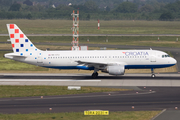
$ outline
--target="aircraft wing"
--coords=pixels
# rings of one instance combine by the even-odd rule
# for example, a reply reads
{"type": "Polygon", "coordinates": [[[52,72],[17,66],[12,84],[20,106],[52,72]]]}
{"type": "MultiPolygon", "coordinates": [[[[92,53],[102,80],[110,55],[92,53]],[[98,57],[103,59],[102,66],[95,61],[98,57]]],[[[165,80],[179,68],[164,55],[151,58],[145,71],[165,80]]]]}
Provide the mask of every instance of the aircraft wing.
{"type": "Polygon", "coordinates": [[[124,62],[101,62],[97,61],[99,62],[95,61],[83,61],[77,60],[79,61],[74,61],[78,63],[78,65],[88,66],[91,67],[100,68],[105,67],[109,65],[126,65],[126,63],[124,62]]]}
{"type": "Polygon", "coordinates": [[[83,61],[77,60],[79,61],[74,61],[76,62],[80,65],[89,66],[107,66],[109,64],[107,62],[103,62],[91,61],[83,61]]]}

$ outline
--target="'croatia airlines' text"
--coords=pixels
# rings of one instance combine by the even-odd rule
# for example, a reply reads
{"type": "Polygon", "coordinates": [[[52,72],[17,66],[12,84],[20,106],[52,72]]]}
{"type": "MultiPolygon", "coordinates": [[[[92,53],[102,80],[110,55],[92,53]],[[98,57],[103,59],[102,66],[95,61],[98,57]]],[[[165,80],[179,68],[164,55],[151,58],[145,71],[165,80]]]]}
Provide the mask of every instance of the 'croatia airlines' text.
{"type": "Polygon", "coordinates": [[[145,55],[143,56],[149,55],[148,52],[122,52],[127,56],[133,55],[131,56],[145,55]]]}

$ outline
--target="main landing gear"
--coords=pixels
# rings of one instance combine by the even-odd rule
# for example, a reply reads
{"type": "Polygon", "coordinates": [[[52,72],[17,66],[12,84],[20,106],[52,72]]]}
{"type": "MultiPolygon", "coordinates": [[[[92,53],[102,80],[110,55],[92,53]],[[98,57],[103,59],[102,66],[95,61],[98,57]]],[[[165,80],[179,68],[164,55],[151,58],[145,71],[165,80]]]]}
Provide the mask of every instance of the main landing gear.
{"type": "Polygon", "coordinates": [[[98,77],[98,73],[96,72],[92,74],[92,78],[94,78],[94,79],[98,77]]]}
{"type": "Polygon", "coordinates": [[[93,80],[94,79],[98,77],[98,71],[97,73],[98,69],[94,69],[94,71],[92,75],[93,80]]]}
{"type": "Polygon", "coordinates": [[[152,73],[151,77],[154,78],[155,76],[154,70],[155,69],[151,68],[151,73],[152,73]]]}

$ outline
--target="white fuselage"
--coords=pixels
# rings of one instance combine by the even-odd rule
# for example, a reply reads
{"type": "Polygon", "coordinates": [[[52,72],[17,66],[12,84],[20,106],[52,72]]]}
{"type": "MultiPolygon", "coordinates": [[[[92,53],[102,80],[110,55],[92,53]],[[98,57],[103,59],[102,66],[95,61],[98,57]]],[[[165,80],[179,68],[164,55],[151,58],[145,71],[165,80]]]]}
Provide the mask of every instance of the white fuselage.
{"type": "Polygon", "coordinates": [[[43,51],[25,52],[22,57],[12,57],[11,54],[5,54],[5,57],[8,58],[27,63],[40,66],[49,68],[64,69],[79,69],[90,70],[94,70],[94,67],[96,67],[96,63],[99,70],[104,69],[105,66],[110,65],[124,65],[125,70],[126,69],[148,69],[159,68],[168,67],[172,66],[176,64],[176,60],[173,58],[168,56],[167,53],[161,51],[153,50],[90,50],[86,51],[43,51]],[[76,61],[79,61],[87,63],[91,63],[94,65],[88,64],[89,65],[84,64],[80,64],[76,61]],[[103,64],[103,66],[100,65],[103,64]]]}

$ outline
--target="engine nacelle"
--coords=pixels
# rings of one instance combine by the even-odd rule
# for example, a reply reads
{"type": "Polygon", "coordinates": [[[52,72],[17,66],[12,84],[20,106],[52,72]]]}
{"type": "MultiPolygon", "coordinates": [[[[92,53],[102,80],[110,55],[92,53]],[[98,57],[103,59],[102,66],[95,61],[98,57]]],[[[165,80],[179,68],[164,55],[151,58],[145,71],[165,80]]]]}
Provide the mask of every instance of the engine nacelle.
{"type": "Polygon", "coordinates": [[[115,66],[107,66],[107,72],[111,75],[124,75],[125,70],[124,65],[117,65],[115,66]]]}

